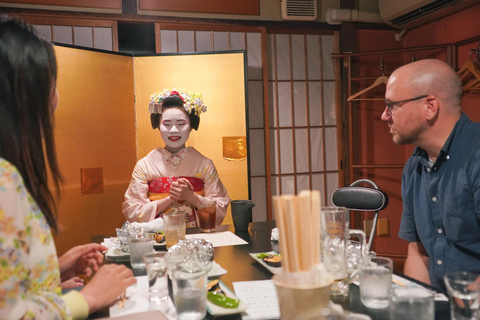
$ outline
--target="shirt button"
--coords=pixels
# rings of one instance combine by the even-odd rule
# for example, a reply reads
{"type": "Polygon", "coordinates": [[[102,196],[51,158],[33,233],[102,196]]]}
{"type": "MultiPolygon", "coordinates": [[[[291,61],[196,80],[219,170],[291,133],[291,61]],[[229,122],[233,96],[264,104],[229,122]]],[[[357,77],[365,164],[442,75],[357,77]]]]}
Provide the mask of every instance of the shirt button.
{"type": "Polygon", "coordinates": [[[447,155],[446,157],[447,161],[449,159],[449,155],[447,155]]]}
{"type": "Polygon", "coordinates": [[[427,172],[431,172],[431,169],[429,168],[427,168],[427,172]]]}
{"type": "Polygon", "coordinates": [[[442,260],[437,260],[437,264],[440,265],[442,265],[443,261],[442,263],[442,260]]]}
{"type": "Polygon", "coordinates": [[[437,201],[437,198],[436,197],[432,197],[432,201],[435,202],[437,201]]]}
{"type": "Polygon", "coordinates": [[[443,230],[442,232],[442,229],[438,229],[437,232],[440,234],[442,234],[443,230]]]}

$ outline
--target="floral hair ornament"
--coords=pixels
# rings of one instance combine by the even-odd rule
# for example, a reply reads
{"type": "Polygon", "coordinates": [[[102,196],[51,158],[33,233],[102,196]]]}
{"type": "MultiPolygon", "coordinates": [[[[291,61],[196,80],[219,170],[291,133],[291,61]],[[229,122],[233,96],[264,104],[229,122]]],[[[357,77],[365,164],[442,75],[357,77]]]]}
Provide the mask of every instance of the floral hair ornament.
{"type": "Polygon", "coordinates": [[[162,114],[162,103],[164,99],[172,95],[178,95],[182,99],[184,103],[183,107],[188,114],[194,114],[198,116],[202,113],[207,112],[207,106],[204,104],[202,95],[200,93],[183,90],[178,91],[174,89],[175,90],[164,89],[163,92],[156,92],[151,95],[151,101],[149,105],[149,114],[162,114]]]}

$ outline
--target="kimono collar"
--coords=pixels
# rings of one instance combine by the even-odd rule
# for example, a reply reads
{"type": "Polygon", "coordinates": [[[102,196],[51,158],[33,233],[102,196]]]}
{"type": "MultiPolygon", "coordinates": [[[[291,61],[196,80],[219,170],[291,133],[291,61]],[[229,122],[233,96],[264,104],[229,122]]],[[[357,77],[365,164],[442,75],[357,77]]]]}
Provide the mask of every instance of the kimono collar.
{"type": "Polygon", "coordinates": [[[167,162],[176,170],[178,167],[183,161],[188,152],[191,148],[192,147],[186,147],[181,150],[175,154],[173,154],[167,150],[163,148],[159,148],[160,153],[164,156],[167,162]]]}

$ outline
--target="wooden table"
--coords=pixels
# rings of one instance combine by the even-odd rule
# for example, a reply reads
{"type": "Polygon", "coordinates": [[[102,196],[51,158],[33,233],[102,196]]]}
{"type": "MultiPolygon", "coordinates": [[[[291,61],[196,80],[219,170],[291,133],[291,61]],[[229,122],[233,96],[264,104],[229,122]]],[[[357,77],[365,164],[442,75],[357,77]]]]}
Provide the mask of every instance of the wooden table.
{"type": "MultiPolygon", "coordinates": [[[[226,225],[216,226],[216,231],[229,231],[233,232],[248,243],[247,245],[216,247],[214,253],[214,259],[220,266],[229,272],[220,278],[225,284],[233,290],[233,282],[243,281],[262,280],[270,279],[273,275],[269,271],[250,257],[249,253],[275,251],[279,252],[278,243],[270,241],[271,231],[275,226],[275,222],[266,222],[257,222],[251,223],[248,232],[235,232],[232,225],[226,225]]],[[[388,309],[380,310],[376,310],[368,309],[360,302],[358,286],[352,284],[350,287],[350,293],[346,298],[336,298],[331,300],[342,305],[344,309],[359,313],[368,314],[374,320],[389,320],[388,309]]],[[[446,320],[450,319],[449,303],[436,301],[435,305],[436,311],[435,320],[446,320]]],[[[205,319],[242,320],[240,315],[223,316],[216,318],[208,314],[205,319]]],[[[103,239],[115,235],[99,235],[92,237],[92,242],[101,243],[103,239]]],[[[187,234],[200,233],[199,228],[187,228],[187,234]]],[[[133,269],[136,276],[145,275],[145,271],[133,269]]],[[[101,316],[105,316],[104,312],[101,316]]],[[[125,264],[129,265],[128,261],[125,264]]]]}

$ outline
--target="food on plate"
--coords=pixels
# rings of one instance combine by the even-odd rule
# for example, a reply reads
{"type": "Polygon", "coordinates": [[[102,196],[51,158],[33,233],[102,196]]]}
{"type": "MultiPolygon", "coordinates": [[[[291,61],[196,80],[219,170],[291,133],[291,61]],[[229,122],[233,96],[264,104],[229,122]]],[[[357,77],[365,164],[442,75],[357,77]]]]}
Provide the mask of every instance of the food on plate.
{"type": "Polygon", "coordinates": [[[220,288],[220,280],[216,279],[211,281],[207,285],[208,292],[207,293],[207,299],[214,304],[224,308],[237,308],[240,302],[238,299],[234,299],[226,296],[225,292],[220,288]]]}
{"type": "Polygon", "coordinates": [[[160,231],[154,234],[154,238],[157,243],[161,243],[165,241],[165,237],[164,232],[160,231]]]}
{"type": "Polygon", "coordinates": [[[280,267],[282,263],[282,257],[280,254],[274,253],[259,253],[258,255],[257,253],[257,258],[261,259],[268,265],[274,267],[280,267]]]}

